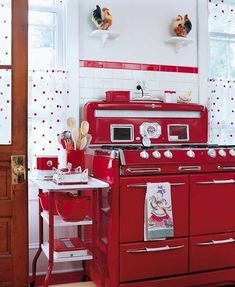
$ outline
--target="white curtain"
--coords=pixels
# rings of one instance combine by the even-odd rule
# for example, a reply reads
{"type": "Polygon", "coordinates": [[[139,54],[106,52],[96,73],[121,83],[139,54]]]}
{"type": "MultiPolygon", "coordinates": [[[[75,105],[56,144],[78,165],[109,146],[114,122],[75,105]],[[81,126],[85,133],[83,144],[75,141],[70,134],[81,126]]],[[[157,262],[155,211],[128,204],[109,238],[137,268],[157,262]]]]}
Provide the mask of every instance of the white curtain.
{"type": "Polygon", "coordinates": [[[218,79],[210,79],[209,82],[209,134],[210,142],[212,143],[225,144],[223,145],[235,144],[235,82],[233,81],[218,79]]]}
{"type": "Polygon", "coordinates": [[[69,101],[68,72],[63,70],[50,70],[33,70],[29,72],[29,167],[32,172],[36,167],[36,155],[58,155],[60,163],[63,164],[65,153],[58,141],[58,135],[66,129],[66,122],[67,112],[69,109],[69,101]]]}
{"type": "Polygon", "coordinates": [[[225,144],[227,145],[231,144],[235,145],[235,83],[234,79],[235,73],[235,66],[234,62],[235,50],[234,41],[230,36],[235,33],[235,10],[234,1],[226,0],[209,0],[209,21],[210,39],[211,43],[210,47],[211,59],[210,71],[211,77],[208,82],[209,84],[209,103],[208,107],[209,111],[209,143],[225,144]]]}

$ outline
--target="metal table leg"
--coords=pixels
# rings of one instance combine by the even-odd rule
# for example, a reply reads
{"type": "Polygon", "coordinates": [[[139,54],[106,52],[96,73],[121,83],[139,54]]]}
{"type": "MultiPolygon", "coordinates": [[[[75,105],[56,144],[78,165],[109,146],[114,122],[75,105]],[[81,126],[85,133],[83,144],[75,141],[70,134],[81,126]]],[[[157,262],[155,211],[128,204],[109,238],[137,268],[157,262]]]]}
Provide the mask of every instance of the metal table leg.
{"type": "MultiPolygon", "coordinates": [[[[39,246],[37,251],[32,262],[32,280],[30,284],[31,287],[33,287],[35,286],[36,278],[36,267],[37,261],[42,251],[42,249],[41,245],[43,242],[43,220],[41,216],[41,212],[43,211],[41,205],[39,201],[38,200],[39,206],[39,239],[39,246]]],[[[42,193],[42,189],[38,189],[40,195],[42,193]]]]}
{"type": "Polygon", "coordinates": [[[54,207],[54,193],[53,191],[49,191],[49,261],[48,268],[44,283],[44,287],[48,287],[49,286],[49,282],[51,275],[54,263],[54,213],[53,215],[54,207]]]}

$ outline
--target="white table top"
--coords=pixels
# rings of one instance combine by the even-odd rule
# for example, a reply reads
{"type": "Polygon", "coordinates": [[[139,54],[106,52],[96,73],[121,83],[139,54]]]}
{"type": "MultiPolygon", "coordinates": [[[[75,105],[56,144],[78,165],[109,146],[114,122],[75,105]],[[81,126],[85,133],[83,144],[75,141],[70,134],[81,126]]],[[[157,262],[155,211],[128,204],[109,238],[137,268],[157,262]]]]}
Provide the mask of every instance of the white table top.
{"type": "Polygon", "coordinates": [[[29,178],[38,188],[49,191],[55,191],[74,190],[78,189],[80,190],[91,189],[104,188],[108,188],[109,186],[109,184],[103,181],[99,180],[95,178],[89,177],[88,182],[87,184],[72,184],[60,185],[55,183],[51,180],[38,180],[38,179],[31,177],[33,178],[29,178]]]}

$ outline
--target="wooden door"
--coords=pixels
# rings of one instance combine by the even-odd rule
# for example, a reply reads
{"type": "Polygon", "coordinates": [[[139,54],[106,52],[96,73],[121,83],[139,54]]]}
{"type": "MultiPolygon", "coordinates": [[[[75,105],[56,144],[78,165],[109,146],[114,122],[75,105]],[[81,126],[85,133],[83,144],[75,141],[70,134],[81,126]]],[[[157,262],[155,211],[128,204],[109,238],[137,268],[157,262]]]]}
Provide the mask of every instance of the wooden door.
{"type": "MultiPolygon", "coordinates": [[[[4,51],[3,55],[10,56],[7,60],[0,59],[0,90],[7,85],[10,99],[7,100],[10,106],[8,114],[3,117],[0,126],[0,286],[9,287],[27,286],[28,274],[28,239],[27,228],[28,224],[27,201],[27,181],[21,176],[20,183],[12,183],[13,180],[11,172],[11,155],[24,155],[26,162],[27,140],[27,85],[28,81],[27,76],[27,17],[27,0],[0,0],[0,16],[1,14],[0,28],[1,42],[10,40],[9,50],[4,51]],[[10,130],[8,143],[2,140],[6,130],[10,130]],[[1,34],[2,30],[9,30],[5,34],[1,34]],[[3,120],[8,118],[8,120],[5,125],[3,120]],[[9,25],[7,29],[3,29],[5,25],[9,25]],[[5,73],[8,78],[4,80],[5,73]]],[[[0,52],[2,52],[4,45],[0,44],[0,52]]],[[[4,107],[0,107],[0,111],[4,114],[4,107]]],[[[3,97],[6,89],[0,95],[3,97]]]]}

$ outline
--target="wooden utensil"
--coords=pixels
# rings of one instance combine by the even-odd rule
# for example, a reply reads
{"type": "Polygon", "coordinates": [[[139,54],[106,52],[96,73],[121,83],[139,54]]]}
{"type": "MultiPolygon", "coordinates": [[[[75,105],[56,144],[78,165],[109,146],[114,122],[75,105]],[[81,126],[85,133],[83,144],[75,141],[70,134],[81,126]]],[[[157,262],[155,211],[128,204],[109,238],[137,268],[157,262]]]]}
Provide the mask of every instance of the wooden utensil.
{"type": "Polygon", "coordinates": [[[86,136],[87,142],[85,148],[85,149],[90,145],[92,138],[91,134],[87,134],[86,136]]]}
{"type": "Polygon", "coordinates": [[[77,142],[79,138],[79,129],[76,127],[75,126],[72,130],[72,137],[74,144],[74,150],[76,150],[77,146],[77,142]]]}
{"type": "Polygon", "coordinates": [[[81,124],[81,133],[84,138],[88,133],[89,129],[89,122],[87,121],[82,121],[81,124]]]}
{"type": "Polygon", "coordinates": [[[82,137],[81,140],[79,149],[82,150],[84,150],[87,144],[87,138],[86,137],[82,137]]]}
{"type": "Polygon", "coordinates": [[[67,125],[70,129],[72,132],[72,129],[76,127],[76,121],[74,117],[68,117],[67,120],[67,125]]]}
{"type": "Polygon", "coordinates": [[[78,128],[79,134],[79,136],[77,140],[76,145],[77,150],[81,149],[80,148],[81,138],[82,140],[81,128],[78,128]]]}

